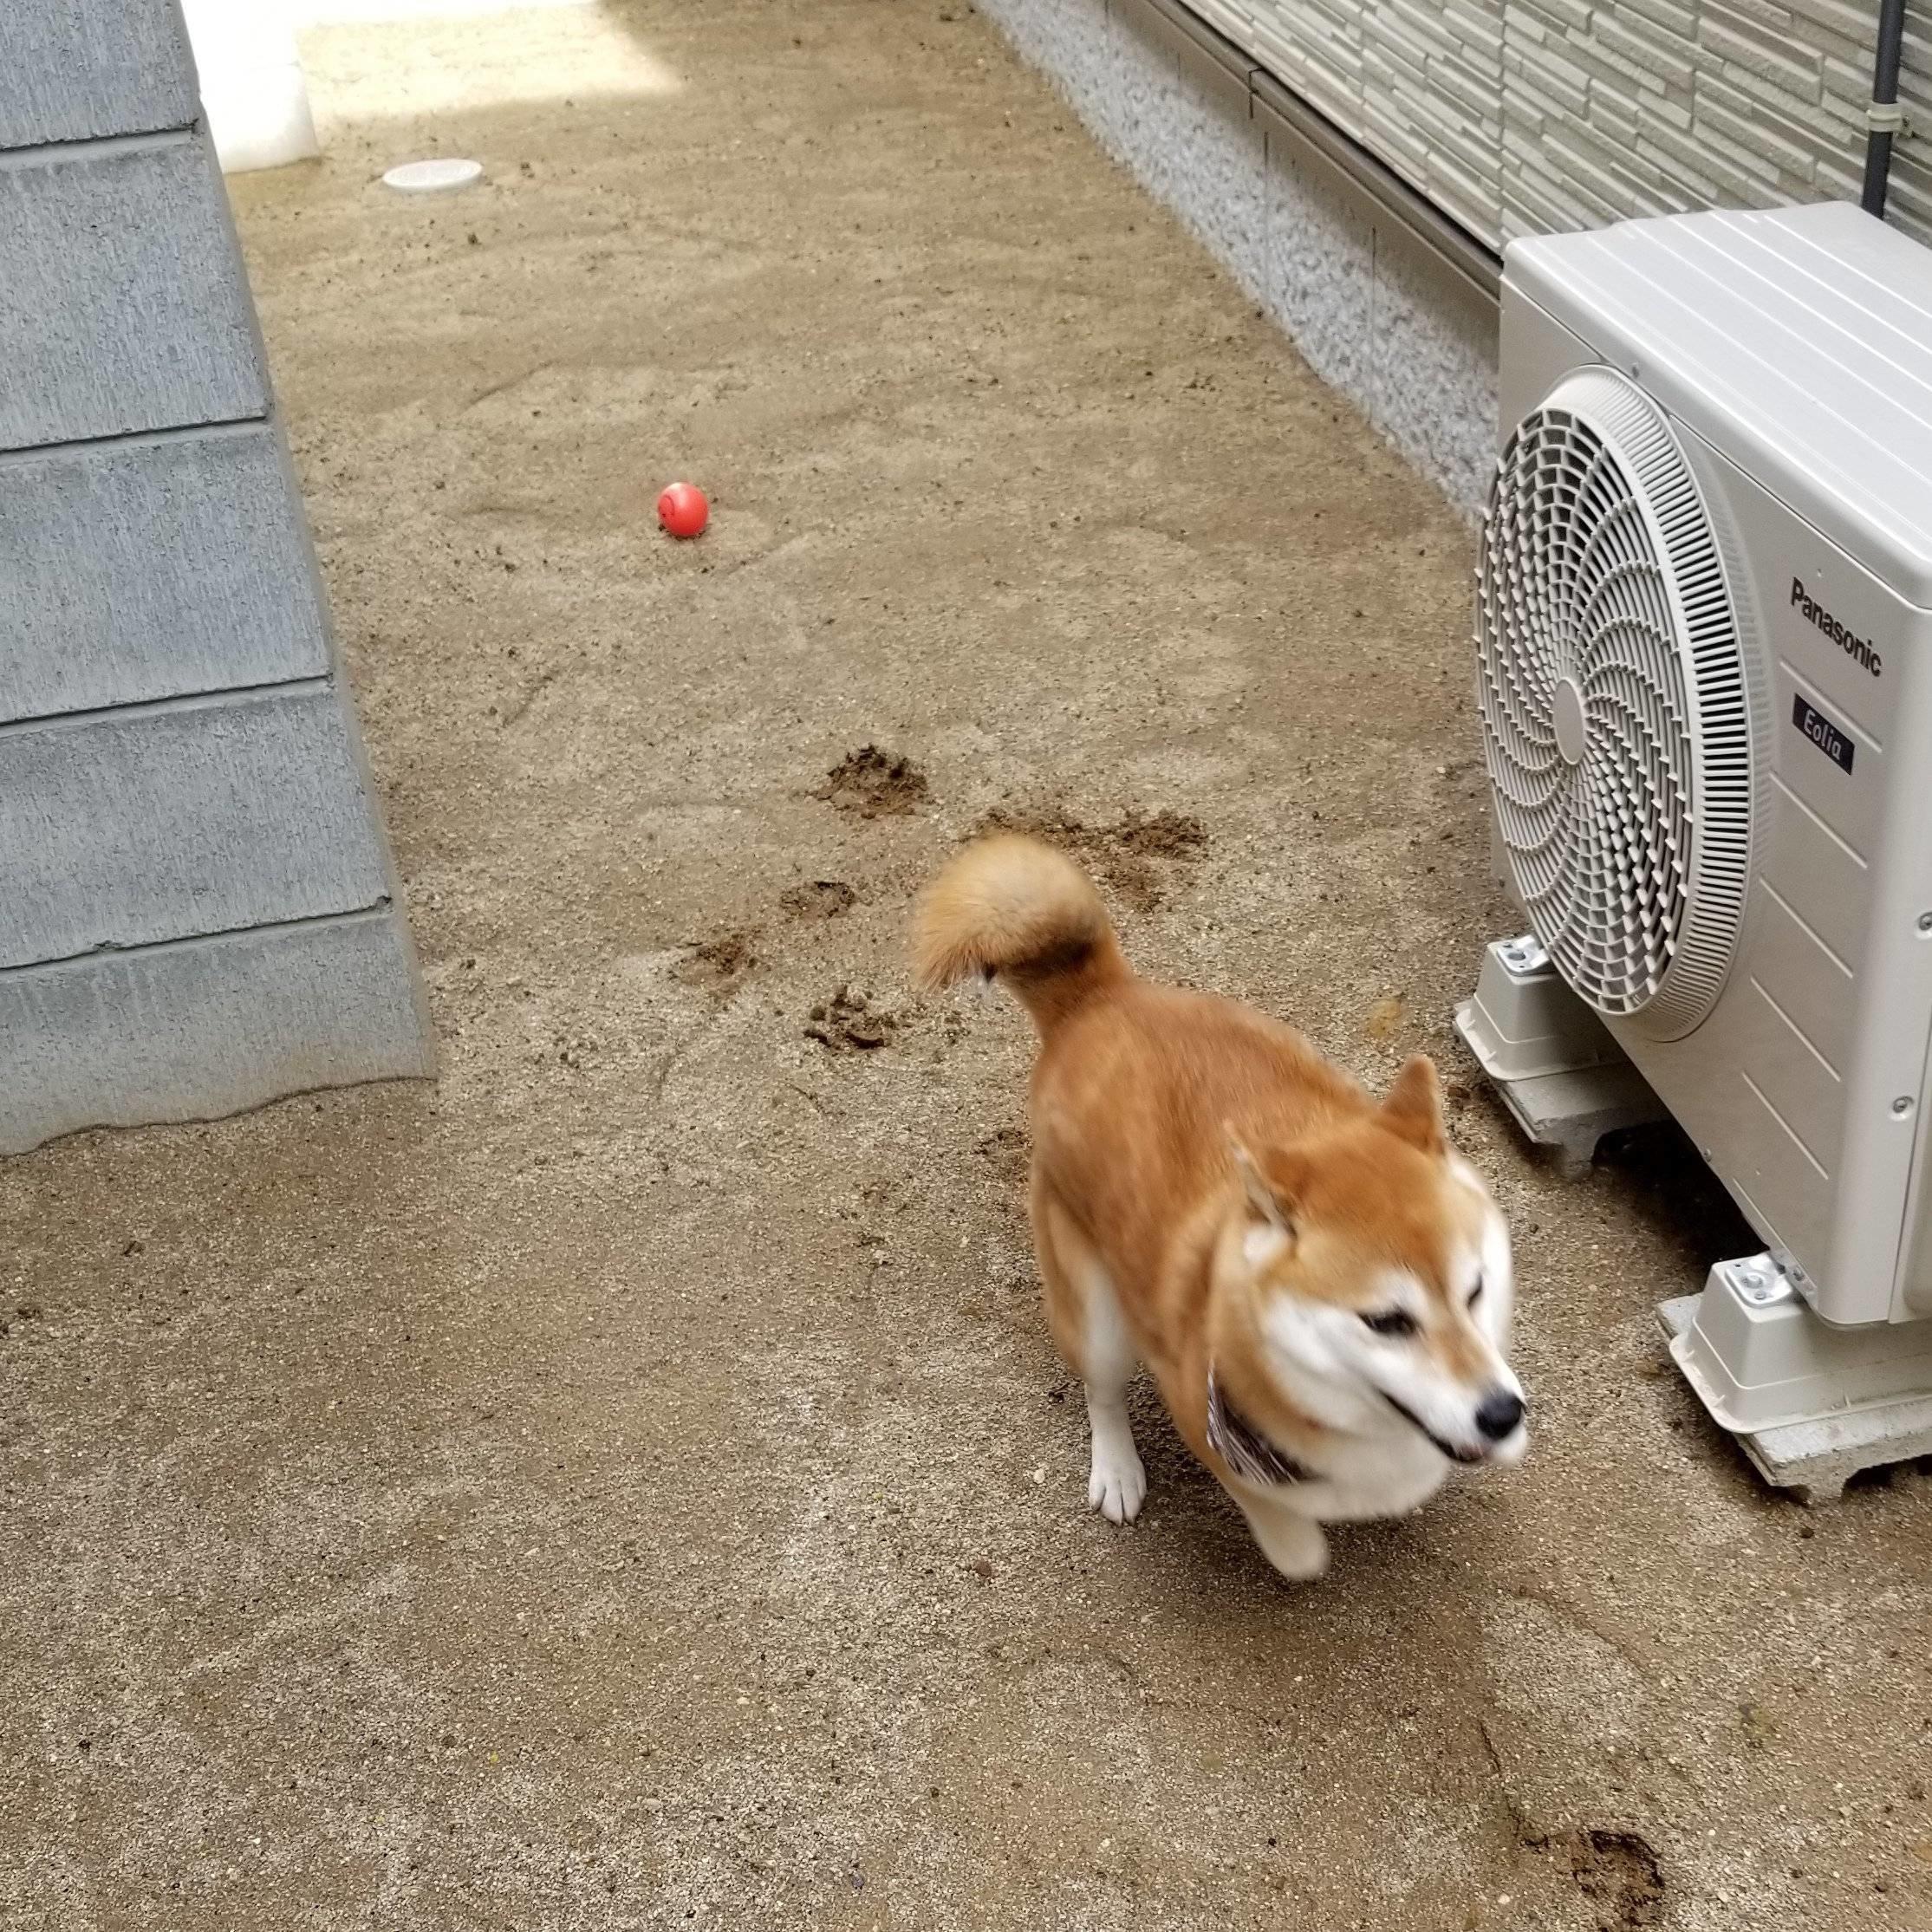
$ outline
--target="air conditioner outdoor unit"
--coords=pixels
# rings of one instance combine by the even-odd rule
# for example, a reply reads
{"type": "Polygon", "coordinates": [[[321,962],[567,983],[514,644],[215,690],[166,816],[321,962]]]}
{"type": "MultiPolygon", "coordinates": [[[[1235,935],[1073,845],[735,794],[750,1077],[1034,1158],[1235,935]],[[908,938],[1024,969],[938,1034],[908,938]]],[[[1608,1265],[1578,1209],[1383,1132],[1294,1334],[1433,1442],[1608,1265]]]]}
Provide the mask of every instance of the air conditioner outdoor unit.
{"type": "Polygon", "coordinates": [[[1703,1292],[1662,1308],[1675,1359],[1705,1404],[1774,1483],[1831,1494],[1855,1468],[1932,1452],[1932,253],[1849,205],[1702,213],[1514,244],[1506,258],[1501,344],[1502,450],[1484,539],[1479,589],[1480,699],[1499,855],[1531,932],[1493,946],[1458,1027],[1531,1133],[1574,1148],[1661,1106],[1682,1125],[1763,1241],[1766,1252],[1715,1267],[1703,1292]]]}

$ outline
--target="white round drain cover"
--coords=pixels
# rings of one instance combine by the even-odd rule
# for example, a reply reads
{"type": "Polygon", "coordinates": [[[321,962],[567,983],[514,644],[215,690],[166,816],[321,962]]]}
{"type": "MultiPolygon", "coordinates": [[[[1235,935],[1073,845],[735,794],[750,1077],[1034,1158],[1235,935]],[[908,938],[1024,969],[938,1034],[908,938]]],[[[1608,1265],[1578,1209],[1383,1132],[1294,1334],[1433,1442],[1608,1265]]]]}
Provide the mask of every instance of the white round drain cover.
{"type": "Polygon", "coordinates": [[[387,170],[381,178],[386,185],[403,192],[446,192],[467,186],[482,178],[483,166],[474,159],[437,158],[403,164],[387,170]]]}

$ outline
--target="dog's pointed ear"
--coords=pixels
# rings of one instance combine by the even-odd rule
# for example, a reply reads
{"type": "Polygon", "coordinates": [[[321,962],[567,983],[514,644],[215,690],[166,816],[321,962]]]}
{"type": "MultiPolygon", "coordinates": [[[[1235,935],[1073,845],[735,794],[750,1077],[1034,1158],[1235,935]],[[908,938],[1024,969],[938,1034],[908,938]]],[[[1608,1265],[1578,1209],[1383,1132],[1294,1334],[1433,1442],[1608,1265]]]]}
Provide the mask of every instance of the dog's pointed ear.
{"type": "Polygon", "coordinates": [[[1447,1142],[1441,1111],[1441,1098],[1436,1068],[1428,1055],[1416,1054],[1406,1062],[1382,1105],[1382,1125],[1428,1155],[1439,1156],[1446,1153],[1447,1142]]]}
{"type": "Polygon", "coordinates": [[[1294,1239],[1300,1178],[1293,1157],[1279,1150],[1265,1150],[1257,1154],[1230,1124],[1223,1129],[1235,1170],[1242,1184],[1246,1212],[1253,1228],[1272,1231],[1286,1241],[1294,1239]]]}

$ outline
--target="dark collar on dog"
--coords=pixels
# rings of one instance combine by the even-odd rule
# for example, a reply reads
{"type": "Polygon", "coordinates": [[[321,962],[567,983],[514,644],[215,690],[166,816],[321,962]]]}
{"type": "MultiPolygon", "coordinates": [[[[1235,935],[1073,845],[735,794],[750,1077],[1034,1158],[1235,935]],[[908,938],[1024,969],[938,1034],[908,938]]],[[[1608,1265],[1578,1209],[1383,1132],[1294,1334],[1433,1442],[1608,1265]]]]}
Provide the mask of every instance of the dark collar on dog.
{"type": "Polygon", "coordinates": [[[1211,1363],[1207,1374],[1207,1437],[1209,1446],[1236,1477],[1263,1486],[1309,1480],[1311,1472],[1268,1439],[1228,1402],[1221,1390],[1211,1363]]]}

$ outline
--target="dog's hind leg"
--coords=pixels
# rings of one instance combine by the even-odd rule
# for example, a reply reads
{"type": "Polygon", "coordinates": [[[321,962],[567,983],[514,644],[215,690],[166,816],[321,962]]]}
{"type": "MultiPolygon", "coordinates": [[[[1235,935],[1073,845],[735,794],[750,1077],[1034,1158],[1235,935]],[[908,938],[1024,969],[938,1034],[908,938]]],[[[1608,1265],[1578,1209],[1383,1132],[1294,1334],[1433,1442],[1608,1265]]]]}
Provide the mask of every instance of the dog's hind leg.
{"type": "Polygon", "coordinates": [[[1138,1363],[1111,1279],[1090,1246],[1036,1174],[1031,1208],[1050,1326],[1064,1359],[1084,1383],[1091,1441],[1089,1503],[1116,1524],[1132,1521],[1139,1511],[1147,1492],[1144,1469],[1135,1445],[1125,1405],[1125,1391],[1138,1363]]]}

